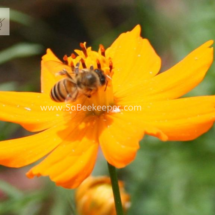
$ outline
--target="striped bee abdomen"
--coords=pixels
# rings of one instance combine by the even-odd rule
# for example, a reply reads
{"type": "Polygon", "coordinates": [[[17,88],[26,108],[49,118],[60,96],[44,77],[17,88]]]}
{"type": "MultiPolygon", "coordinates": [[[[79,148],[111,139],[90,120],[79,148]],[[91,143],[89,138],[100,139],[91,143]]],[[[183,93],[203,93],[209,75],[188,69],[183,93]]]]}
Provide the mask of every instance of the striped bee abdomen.
{"type": "Polygon", "coordinates": [[[56,83],[53,87],[51,91],[51,96],[52,100],[56,101],[57,102],[64,102],[68,100],[73,101],[76,99],[78,92],[76,84],[74,83],[72,79],[66,78],[56,83]]]}

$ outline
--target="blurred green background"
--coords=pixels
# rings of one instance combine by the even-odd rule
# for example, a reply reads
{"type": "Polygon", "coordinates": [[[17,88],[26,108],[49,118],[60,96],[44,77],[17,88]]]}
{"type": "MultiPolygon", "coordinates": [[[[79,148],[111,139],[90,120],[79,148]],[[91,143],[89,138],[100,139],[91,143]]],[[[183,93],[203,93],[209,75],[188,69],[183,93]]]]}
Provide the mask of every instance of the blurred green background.
{"type": "MultiPolygon", "coordinates": [[[[32,1],[24,0],[16,1],[0,0],[0,7],[7,7],[11,9],[10,36],[0,36],[0,90],[31,91],[40,92],[40,60],[46,49],[51,48],[58,57],[62,58],[64,54],[70,54],[72,50],[79,47],[79,43],[85,41],[96,49],[101,42],[107,48],[120,33],[132,29],[137,23],[142,25],[142,35],[150,40],[155,49],[162,59],[162,71],[170,67],[180,60],[193,50],[206,41],[215,38],[215,0],[128,0],[110,1],[106,0],[98,1],[94,0],[90,1],[60,0],[47,1],[43,0],[32,1]]],[[[215,133],[213,127],[209,132],[194,141],[186,142],[163,142],[151,137],[146,137],[142,140],[140,149],[134,162],[124,169],[119,170],[119,178],[125,181],[126,189],[131,194],[132,204],[127,215],[215,215],[215,133]]],[[[75,214],[75,207],[73,197],[74,191],[66,190],[56,186],[46,178],[39,178],[30,180],[25,177],[25,173],[29,167],[20,169],[10,169],[0,166],[0,215],[68,215],[75,214]]],[[[189,95],[208,95],[215,94],[215,69],[212,65],[203,83],[193,90],[189,95]]],[[[0,136],[1,140],[24,136],[29,133],[17,125],[0,121],[0,136]]],[[[94,175],[108,175],[106,163],[100,156],[94,171],[94,175]]]]}

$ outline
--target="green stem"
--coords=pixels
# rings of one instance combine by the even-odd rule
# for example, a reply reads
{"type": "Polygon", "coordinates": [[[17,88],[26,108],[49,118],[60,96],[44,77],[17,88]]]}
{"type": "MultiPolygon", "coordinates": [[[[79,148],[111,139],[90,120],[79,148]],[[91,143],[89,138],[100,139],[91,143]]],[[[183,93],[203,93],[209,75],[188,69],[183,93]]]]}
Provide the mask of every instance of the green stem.
{"type": "Polygon", "coordinates": [[[124,215],[121,201],[120,193],[119,189],[118,180],[117,176],[116,169],[115,167],[108,163],[109,172],[111,180],[112,188],[114,196],[116,212],[117,215],[124,215]]]}

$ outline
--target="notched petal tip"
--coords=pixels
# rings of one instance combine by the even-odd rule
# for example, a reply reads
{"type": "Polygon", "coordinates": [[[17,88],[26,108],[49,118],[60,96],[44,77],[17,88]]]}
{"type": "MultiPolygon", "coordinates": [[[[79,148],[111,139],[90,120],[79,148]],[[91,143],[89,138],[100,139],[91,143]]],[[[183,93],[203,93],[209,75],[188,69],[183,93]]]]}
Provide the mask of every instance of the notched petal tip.
{"type": "Polygon", "coordinates": [[[53,53],[51,49],[49,47],[48,49],[47,47],[46,52],[42,57],[42,59],[46,58],[47,55],[52,55],[53,53]]]}
{"type": "Polygon", "coordinates": [[[35,175],[33,174],[31,170],[29,170],[26,174],[26,176],[30,179],[34,178],[35,175]]]}
{"type": "Polygon", "coordinates": [[[42,61],[60,61],[52,51],[49,47],[46,51],[46,54],[42,56],[42,61]]]}
{"type": "Polygon", "coordinates": [[[157,128],[155,128],[151,129],[146,130],[146,132],[145,133],[152,136],[156,137],[161,140],[163,141],[167,141],[170,139],[168,137],[164,132],[157,128]]]}

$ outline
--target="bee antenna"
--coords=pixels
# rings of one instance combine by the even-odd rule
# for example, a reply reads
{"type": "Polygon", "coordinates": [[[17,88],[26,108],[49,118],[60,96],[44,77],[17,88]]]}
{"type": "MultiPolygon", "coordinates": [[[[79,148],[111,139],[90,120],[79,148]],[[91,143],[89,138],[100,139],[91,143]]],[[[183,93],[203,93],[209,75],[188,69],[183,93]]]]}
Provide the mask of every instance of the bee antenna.
{"type": "Polygon", "coordinates": [[[108,75],[105,76],[109,79],[112,80],[112,78],[108,75]]]}
{"type": "Polygon", "coordinates": [[[93,65],[91,65],[90,68],[91,71],[95,70],[94,69],[93,65]]]}
{"type": "MultiPolygon", "coordinates": [[[[108,85],[108,81],[107,79],[104,91],[106,91],[108,85]]],[[[109,80],[113,80],[112,79],[110,76],[106,74],[106,76],[109,80]]]]}

